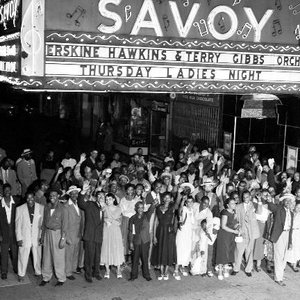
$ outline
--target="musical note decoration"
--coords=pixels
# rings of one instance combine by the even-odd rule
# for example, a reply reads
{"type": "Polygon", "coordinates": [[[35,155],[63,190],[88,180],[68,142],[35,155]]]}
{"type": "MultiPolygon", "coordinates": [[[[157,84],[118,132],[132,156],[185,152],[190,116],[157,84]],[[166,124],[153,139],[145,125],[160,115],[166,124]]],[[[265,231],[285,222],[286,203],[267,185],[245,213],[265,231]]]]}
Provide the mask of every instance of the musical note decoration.
{"type": "Polygon", "coordinates": [[[168,31],[169,25],[170,27],[170,22],[167,15],[165,13],[162,17],[165,30],[168,31]]]}
{"type": "Polygon", "coordinates": [[[189,4],[189,0],[182,0],[182,3],[184,7],[188,7],[190,3],[189,4]]]}
{"type": "Polygon", "coordinates": [[[273,31],[272,33],[273,37],[278,36],[276,35],[281,35],[282,33],[282,27],[279,19],[275,19],[277,20],[273,20],[273,31]]]}
{"type": "Polygon", "coordinates": [[[131,5],[126,5],[124,9],[125,11],[125,20],[127,23],[130,19],[132,15],[131,8],[132,8],[131,5]]]}
{"type": "Polygon", "coordinates": [[[226,28],[225,19],[223,15],[224,14],[220,14],[220,18],[218,22],[218,25],[221,32],[224,33],[226,32],[226,28]]]}
{"type": "Polygon", "coordinates": [[[234,6],[235,6],[241,3],[242,0],[234,0],[233,4],[231,5],[234,6]]]}
{"type": "Polygon", "coordinates": [[[242,29],[241,29],[237,31],[237,35],[242,35],[242,38],[245,39],[248,37],[253,27],[250,23],[245,23],[242,29]]]}
{"type": "Polygon", "coordinates": [[[296,40],[300,41],[300,25],[298,24],[295,30],[295,34],[296,40]]]}
{"type": "Polygon", "coordinates": [[[66,17],[71,20],[74,18],[74,21],[75,25],[79,27],[81,24],[79,20],[82,18],[83,20],[85,13],[86,15],[86,10],[80,6],[77,6],[73,12],[72,13],[68,13],[67,12],[66,17]]]}
{"type": "Polygon", "coordinates": [[[300,4],[299,2],[298,4],[294,5],[289,5],[289,10],[291,10],[294,16],[295,15],[296,15],[300,13],[300,6],[299,8],[300,4]]]}
{"type": "Polygon", "coordinates": [[[201,37],[205,36],[209,34],[208,29],[206,22],[206,20],[202,19],[198,22],[194,22],[193,25],[193,26],[197,28],[199,32],[201,37]]]}
{"type": "Polygon", "coordinates": [[[275,0],[275,6],[277,10],[281,10],[282,8],[281,0],[275,0]]]}

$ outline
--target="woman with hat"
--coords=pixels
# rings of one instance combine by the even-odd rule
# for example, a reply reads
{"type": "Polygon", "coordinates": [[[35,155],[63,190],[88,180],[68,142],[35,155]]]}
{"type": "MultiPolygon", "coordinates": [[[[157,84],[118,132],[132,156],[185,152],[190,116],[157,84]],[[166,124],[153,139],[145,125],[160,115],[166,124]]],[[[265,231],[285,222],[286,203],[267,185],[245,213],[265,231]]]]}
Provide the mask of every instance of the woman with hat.
{"type": "Polygon", "coordinates": [[[124,261],[124,250],[120,225],[121,225],[121,207],[113,205],[116,200],[114,194],[108,193],[105,198],[106,205],[104,208],[104,220],[103,237],[103,241],[101,251],[101,265],[105,265],[106,271],[104,278],[109,279],[110,277],[110,266],[117,266],[117,279],[122,278],[121,265],[124,261]]]}
{"type": "Polygon", "coordinates": [[[125,189],[126,191],[126,195],[120,201],[120,206],[122,213],[122,221],[121,226],[122,236],[124,248],[125,261],[128,261],[129,257],[130,252],[129,254],[128,235],[128,229],[129,219],[136,213],[135,208],[135,204],[137,203],[137,199],[135,199],[135,186],[131,184],[127,184],[125,189]]]}

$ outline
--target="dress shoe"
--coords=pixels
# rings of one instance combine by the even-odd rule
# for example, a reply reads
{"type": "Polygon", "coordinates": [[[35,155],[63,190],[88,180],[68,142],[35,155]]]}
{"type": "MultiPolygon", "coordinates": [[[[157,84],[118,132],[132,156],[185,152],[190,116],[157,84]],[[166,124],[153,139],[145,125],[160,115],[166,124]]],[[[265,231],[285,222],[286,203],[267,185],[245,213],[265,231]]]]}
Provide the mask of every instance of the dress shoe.
{"type": "Polygon", "coordinates": [[[286,285],[283,281],[275,281],[277,284],[283,287],[287,286],[286,285]]]}
{"type": "Polygon", "coordinates": [[[248,277],[252,277],[252,273],[250,272],[245,272],[246,276],[248,277]]]}
{"type": "Polygon", "coordinates": [[[234,276],[238,274],[238,272],[234,271],[232,271],[231,275],[234,276]]]}
{"type": "Polygon", "coordinates": [[[153,279],[150,277],[146,277],[146,279],[145,277],[146,281],[151,281],[153,279]]]}
{"type": "Polygon", "coordinates": [[[75,273],[77,274],[81,274],[82,272],[82,268],[78,267],[77,266],[75,273]]]}
{"type": "Polygon", "coordinates": [[[58,281],[55,285],[55,287],[59,287],[64,285],[64,282],[62,282],[58,281]]]}
{"type": "Polygon", "coordinates": [[[98,275],[95,275],[95,279],[100,280],[98,281],[102,280],[102,276],[100,274],[96,274],[98,275]]]}
{"type": "Polygon", "coordinates": [[[2,273],[1,275],[1,279],[4,280],[8,279],[7,278],[7,274],[6,273],[2,273]]]}
{"type": "Polygon", "coordinates": [[[18,282],[24,282],[24,277],[22,276],[18,276],[18,282]]]}
{"type": "Polygon", "coordinates": [[[40,284],[38,285],[42,287],[44,286],[48,283],[50,282],[48,281],[46,281],[42,280],[40,284]]]}
{"type": "Polygon", "coordinates": [[[73,280],[77,279],[72,275],[68,276],[66,278],[73,281],[73,280]]]}
{"type": "Polygon", "coordinates": [[[93,281],[91,277],[87,277],[87,275],[85,278],[87,282],[92,283],[93,281]]]}

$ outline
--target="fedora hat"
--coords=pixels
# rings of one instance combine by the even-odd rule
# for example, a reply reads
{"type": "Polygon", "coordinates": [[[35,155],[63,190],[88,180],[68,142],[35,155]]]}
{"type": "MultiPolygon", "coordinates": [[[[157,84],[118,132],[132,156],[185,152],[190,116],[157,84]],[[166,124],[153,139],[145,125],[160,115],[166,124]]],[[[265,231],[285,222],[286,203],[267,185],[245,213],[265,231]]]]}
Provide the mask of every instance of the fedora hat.
{"type": "Polygon", "coordinates": [[[131,180],[127,177],[129,176],[127,176],[123,174],[119,176],[119,180],[120,182],[123,178],[126,182],[127,183],[131,182],[129,181],[131,180]]]}
{"type": "Polygon", "coordinates": [[[75,192],[73,191],[80,192],[81,190],[81,189],[74,185],[72,186],[70,186],[68,190],[65,194],[69,195],[70,193],[75,192]]]}
{"type": "Polygon", "coordinates": [[[190,183],[183,183],[183,185],[182,183],[180,187],[183,188],[188,188],[192,191],[190,192],[193,193],[195,189],[195,187],[190,183]]]}
{"type": "Polygon", "coordinates": [[[30,149],[24,149],[21,155],[22,156],[24,156],[32,153],[32,150],[30,149]]]}
{"type": "Polygon", "coordinates": [[[285,199],[289,199],[293,201],[293,203],[296,199],[296,198],[293,194],[287,193],[285,194],[279,198],[279,202],[281,202],[285,200],[285,199]]]}
{"type": "Polygon", "coordinates": [[[172,174],[168,172],[163,172],[160,177],[162,178],[167,177],[171,178],[170,179],[171,181],[172,177],[172,174]]]}
{"type": "Polygon", "coordinates": [[[201,186],[210,185],[215,185],[216,184],[212,178],[207,177],[207,178],[204,179],[202,184],[201,185],[201,186]]]}

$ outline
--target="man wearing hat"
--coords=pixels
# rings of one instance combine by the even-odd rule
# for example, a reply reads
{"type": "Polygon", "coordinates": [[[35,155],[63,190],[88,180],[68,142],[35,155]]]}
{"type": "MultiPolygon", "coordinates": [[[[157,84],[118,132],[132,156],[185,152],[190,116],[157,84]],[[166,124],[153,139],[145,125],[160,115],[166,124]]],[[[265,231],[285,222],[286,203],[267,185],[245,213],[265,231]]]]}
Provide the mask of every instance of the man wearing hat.
{"type": "Polygon", "coordinates": [[[67,201],[65,205],[67,212],[68,217],[67,220],[67,228],[68,228],[66,236],[66,248],[65,252],[66,264],[66,277],[70,280],[76,280],[72,273],[75,272],[77,267],[79,251],[79,247],[81,238],[82,216],[83,212],[79,208],[77,203],[79,191],[80,193],[81,189],[76,186],[71,186],[66,193],[71,198],[67,201]]]}
{"type": "Polygon", "coordinates": [[[100,261],[101,249],[103,237],[103,233],[104,217],[102,208],[98,198],[96,202],[90,201],[86,201],[85,196],[90,188],[90,185],[88,181],[85,181],[82,190],[79,195],[78,200],[78,205],[85,213],[85,224],[83,237],[84,243],[85,255],[84,259],[85,277],[86,281],[90,283],[92,282],[92,274],[98,280],[103,279],[100,275],[100,261]]]}
{"type": "Polygon", "coordinates": [[[32,151],[29,149],[25,149],[21,155],[22,159],[18,162],[17,167],[17,175],[19,180],[21,184],[22,192],[22,197],[24,197],[27,190],[30,185],[37,179],[35,162],[34,161],[31,157],[32,151]]]}
{"type": "Polygon", "coordinates": [[[139,183],[143,185],[146,191],[150,191],[151,187],[150,183],[144,177],[145,173],[145,169],[142,167],[138,167],[136,170],[136,180],[135,178],[132,182],[131,180],[131,184],[136,185],[139,183]]]}
{"type": "Polygon", "coordinates": [[[271,232],[270,241],[273,242],[274,248],[274,260],[275,278],[275,282],[281,286],[285,286],[285,283],[283,281],[284,274],[284,270],[286,266],[287,258],[287,251],[292,245],[293,213],[291,210],[292,203],[295,199],[294,195],[290,194],[286,194],[279,199],[281,203],[277,205],[271,202],[272,200],[270,196],[267,200],[268,202],[268,209],[274,213],[274,218],[273,227],[271,232]]]}
{"type": "Polygon", "coordinates": [[[43,245],[43,254],[42,275],[43,279],[39,286],[45,286],[51,280],[53,273],[53,267],[58,281],[55,286],[62,286],[66,280],[65,265],[65,247],[66,239],[68,214],[66,209],[64,205],[59,202],[60,191],[55,189],[51,189],[49,193],[49,197],[50,203],[45,206],[44,213],[44,217],[43,221],[42,230],[41,242],[43,245]]]}

